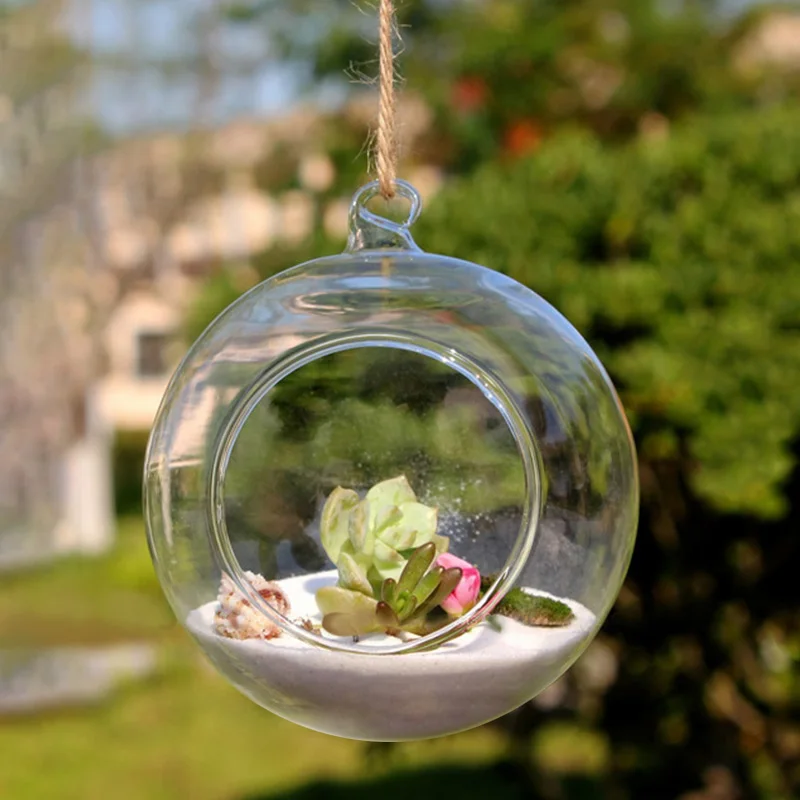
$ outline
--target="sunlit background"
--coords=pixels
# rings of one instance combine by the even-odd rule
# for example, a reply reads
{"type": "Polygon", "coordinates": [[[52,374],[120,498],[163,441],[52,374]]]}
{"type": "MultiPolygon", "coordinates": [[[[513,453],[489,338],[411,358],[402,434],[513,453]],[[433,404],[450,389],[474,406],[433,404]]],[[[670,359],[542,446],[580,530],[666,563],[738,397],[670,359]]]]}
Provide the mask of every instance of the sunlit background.
{"type": "Polygon", "coordinates": [[[800,18],[796,4],[663,0],[406,0],[398,3],[403,36],[402,175],[420,190],[428,206],[414,234],[423,248],[483,263],[525,282],[564,312],[597,349],[619,387],[639,446],[643,504],[639,540],[628,582],[604,631],[572,671],[518,713],[483,728],[434,742],[371,746],[306,732],[250,704],[213,673],[172,617],[153,575],[141,523],[141,472],[146,437],[171,371],[192,339],[234,298],[261,279],[301,261],[342,250],[350,195],[368,178],[369,137],[376,118],[376,6],[366,0],[50,0],[6,2],[0,11],[0,798],[11,800],[233,800],[323,798],[540,798],[544,800],[791,800],[800,796],[800,636],[796,571],[800,560],[800,18]]]}

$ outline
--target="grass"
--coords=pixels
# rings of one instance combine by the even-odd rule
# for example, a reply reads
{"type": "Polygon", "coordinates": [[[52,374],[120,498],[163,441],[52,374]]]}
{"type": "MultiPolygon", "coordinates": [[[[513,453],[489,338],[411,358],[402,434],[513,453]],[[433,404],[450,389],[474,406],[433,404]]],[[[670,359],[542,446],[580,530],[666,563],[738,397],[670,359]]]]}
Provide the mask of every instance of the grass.
{"type": "Polygon", "coordinates": [[[111,554],[93,559],[70,558],[41,570],[3,577],[0,587],[0,643],[4,648],[151,641],[158,644],[164,666],[157,678],[122,689],[116,696],[99,706],[0,721],[0,797],[16,800],[231,800],[289,792],[313,781],[374,779],[398,763],[410,768],[446,764],[492,764],[503,752],[503,740],[495,730],[483,729],[432,742],[401,745],[391,765],[366,765],[364,745],[311,732],[279,719],[249,702],[214,673],[176,622],[162,597],[152,571],[140,519],[121,520],[117,546],[111,554]]]}
{"type": "Polygon", "coordinates": [[[112,641],[175,636],[178,628],[163,598],[151,566],[141,522],[137,517],[120,520],[117,546],[110,554],[95,558],[70,557],[46,567],[4,575],[0,584],[0,642],[4,646],[50,646],[58,644],[99,644],[112,641]]]}

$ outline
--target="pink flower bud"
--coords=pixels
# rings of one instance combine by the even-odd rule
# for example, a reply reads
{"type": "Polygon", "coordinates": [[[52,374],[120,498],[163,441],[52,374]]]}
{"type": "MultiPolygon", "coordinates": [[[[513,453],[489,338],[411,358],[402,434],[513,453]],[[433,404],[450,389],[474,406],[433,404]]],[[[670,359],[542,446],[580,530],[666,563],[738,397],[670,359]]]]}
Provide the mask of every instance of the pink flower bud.
{"type": "Polygon", "coordinates": [[[438,556],[435,563],[445,569],[459,568],[463,571],[461,580],[452,593],[441,603],[441,607],[452,616],[461,616],[470,610],[476,603],[480,592],[481,578],[477,568],[465,561],[448,553],[443,553],[438,556]]]}

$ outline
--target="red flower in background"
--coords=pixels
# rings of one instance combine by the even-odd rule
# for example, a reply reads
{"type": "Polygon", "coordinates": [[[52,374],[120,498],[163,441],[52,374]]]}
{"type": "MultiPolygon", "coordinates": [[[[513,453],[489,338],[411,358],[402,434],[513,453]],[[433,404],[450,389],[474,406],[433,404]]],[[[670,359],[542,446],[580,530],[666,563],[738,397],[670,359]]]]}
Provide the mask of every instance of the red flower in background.
{"type": "Polygon", "coordinates": [[[525,155],[538,149],[544,137],[544,133],[540,124],[532,119],[522,119],[511,123],[507,128],[504,135],[504,149],[511,155],[517,157],[525,155]]]}
{"type": "Polygon", "coordinates": [[[466,76],[457,80],[453,87],[451,99],[452,104],[457,111],[464,114],[469,114],[478,111],[485,105],[488,95],[488,88],[485,80],[479,77],[466,76]]]}

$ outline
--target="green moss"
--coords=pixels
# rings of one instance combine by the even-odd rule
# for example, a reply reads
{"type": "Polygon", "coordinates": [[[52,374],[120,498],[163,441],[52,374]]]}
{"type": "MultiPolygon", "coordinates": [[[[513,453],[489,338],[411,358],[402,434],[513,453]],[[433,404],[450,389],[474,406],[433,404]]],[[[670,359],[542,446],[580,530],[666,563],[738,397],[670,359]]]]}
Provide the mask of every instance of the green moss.
{"type": "MultiPolygon", "coordinates": [[[[559,627],[568,625],[574,620],[574,614],[568,605],[560,601],[544,596],[531,594],[518,588],[514,588],[508,592],[501,602],[496,607],[494,613],[511,618],[525,625],[543,627],[559,627]]],[[[496,576],[484,576],[480,585],[483,592],[487,591],[495,581],[496,576]]]]}

